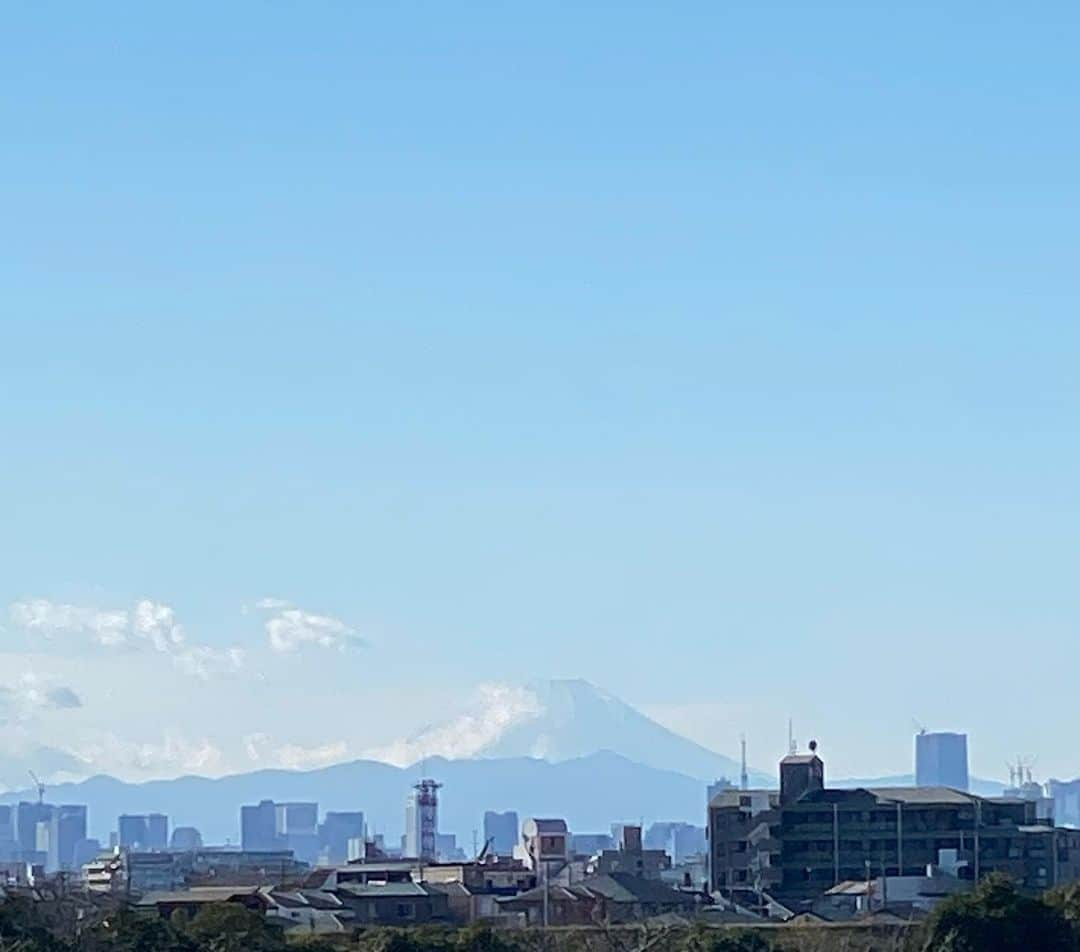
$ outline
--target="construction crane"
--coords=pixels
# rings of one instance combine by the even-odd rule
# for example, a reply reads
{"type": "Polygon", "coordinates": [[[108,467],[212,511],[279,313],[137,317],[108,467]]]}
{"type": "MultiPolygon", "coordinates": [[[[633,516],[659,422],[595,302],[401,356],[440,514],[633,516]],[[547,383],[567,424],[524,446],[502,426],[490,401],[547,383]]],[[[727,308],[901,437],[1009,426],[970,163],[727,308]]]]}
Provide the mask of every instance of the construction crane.
{"type": "Polygon", "coordinates": [[[32,770],[27,770],[37,790],[38,796],[38,803],[39,805],[43,804],[45,791],[45,786],[32,770]]]}

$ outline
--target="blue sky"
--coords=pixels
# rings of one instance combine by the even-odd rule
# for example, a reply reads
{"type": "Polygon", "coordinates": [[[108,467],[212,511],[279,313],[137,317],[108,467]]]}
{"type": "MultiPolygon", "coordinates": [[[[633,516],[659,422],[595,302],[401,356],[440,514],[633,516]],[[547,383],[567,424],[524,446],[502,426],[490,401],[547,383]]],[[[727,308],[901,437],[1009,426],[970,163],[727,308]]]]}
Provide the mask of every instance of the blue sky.
{"type": "Polygon", "coordinates": [[[1077,226],[1080,156],[1075,6],[796,4],[238,4],[22,6],[3,11],[0,45],[0,287],[0,348],[3,650],[11,759],[42,741],[122,772],[195,768],[243,767],[237,738],[264,735],[268,750],[364,751],[440,717],[478,682],[582,675],[726,753],[745,731],[762,767],[783,749],[788,715],[818,738],[841,774],[901,770],[910,759],[912,720],[971,731],[975,770],[1001,776],[1006,757],[1033,755],[1043,776],[1080,774],[1069,734],[1077,648],[1078,413],[1077,226]],[[358,691],[399,702],[397,722],[325,725],[358,691]],[[311,638],[274,651],[266,625],[286,611],[311,638]],[[19,608],[37,600],[77,610],[29,628],[19,608]],[[128,612],[123,644],[101,645],[101,613],[128,612]],[[53,710],[37,686],[72,687],[83,706],[53,710]],[[279,700],[294,690],[321,721],[307,724],[279,700]],[[184,673],[192,645],[225,671],[184,673]],[[173,611],[138,630],[141,601],[173,611]],[[153,640],[181,624],[184,648],[153,640]]]}

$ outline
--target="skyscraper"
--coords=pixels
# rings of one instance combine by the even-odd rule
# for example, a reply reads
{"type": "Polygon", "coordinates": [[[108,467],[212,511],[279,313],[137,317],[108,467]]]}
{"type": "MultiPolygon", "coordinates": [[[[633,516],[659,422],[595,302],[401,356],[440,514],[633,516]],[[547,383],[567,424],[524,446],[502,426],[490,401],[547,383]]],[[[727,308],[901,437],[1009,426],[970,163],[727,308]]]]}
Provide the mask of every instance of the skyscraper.
{"type": "Polygon", "coordinates": [[[51,820],[54,809],[54,805],[37,802],[20,801],[15,808],[14,815],[15,836],[18,851],[23,854],[34,854],[37,850],[37,828],[39,822],[47,822],[51,820]]]}
{"type": "Polygon", "coordinates": [[[278,848],[279,842],[277,837],[276,808],[273,801],[263,800],[257,805],[241,806],[241,841],[242,849],[255,851],[272,850],[278,848]]]}
{"type": "Polygon", "coordinates": [[[967,743],[967,734],[951,732],[932,732],[920,731],[915,738],[915,770],[917,786],[940,786],[967,791],[969,786],[967,743]]]}
{"type": "Polygon", "coordinates": [[[169,839],[169,824],[167,816],[159,813],[152,813],[147,816],[147,849],[154,851],[167,850],[169,839]]]}
{"type": "Polygon", "coordinates": [[[15,811],[18,841],[16,847],[20,858],[26,861],[43,863],[47,872],[75,869],[76,846],[86,839],[87,825],[87,809],[85,805],[71,804],[58,806],[42,803],[33,804],[23,803],[15,811]]]}
{"type": "Polygon", "coordinates": [[[15,831],[15,822],[14,807],[7,805],[0,805],[0,860],[6,860],[12,858],[16,848],[15,831]]]}
{"type": "Polygon", "coordinates": [[[286,848],[292,850],[297,859],[311,864],[317,860],[319,848],[318,827],[318,804],[314,802],[288,802],[275,804],[276,825],[275,830],[277,841],[286,848]]]}
{"type": "Polygon", "coordinates": [[[87,806],[78,804],[68,804],[57,807],[52,821],[55,832],[55,855],[50,851],[50,858],[56,861],[55,869],[68,870],[77,869],[79,865],[76,860],[76,849],[87,837],[87,806]]]}
{"type": "Polygon", "coordinates": [[[148,851],[160,851],[168,848],[168,817],[162,814],[121,815],[118,819],[118,841],[120,846],[129,850],[148,851]]]}
{"type": "Polygon", "coordinates": [[[261,851],[281,849],[291,849],[299,860],[312,863],[318,856],[318,805],[314,802],[297,802],[279,803],[269,800],[263,800],[258,804],[241,807],[241,844],[243,849],[261,851]]]}
{"type": "Polygon", "coordinates": [[[484,842],[488,844],[489,851],[498,855],[507,856],[511,855],[518,842],[520,828],[518,814],[514,811],[497,812],[493,811],[486,811],[483,820],[483,828],[484,842]]]}
{"type": "Polygon", "coordinates": [[[349,858],[349,840],[363,840],[365,829],[365,819],[362,811],[328,811],[319,829],[320,846],[328,863],[337,864],[346,862],[349,858]]]}

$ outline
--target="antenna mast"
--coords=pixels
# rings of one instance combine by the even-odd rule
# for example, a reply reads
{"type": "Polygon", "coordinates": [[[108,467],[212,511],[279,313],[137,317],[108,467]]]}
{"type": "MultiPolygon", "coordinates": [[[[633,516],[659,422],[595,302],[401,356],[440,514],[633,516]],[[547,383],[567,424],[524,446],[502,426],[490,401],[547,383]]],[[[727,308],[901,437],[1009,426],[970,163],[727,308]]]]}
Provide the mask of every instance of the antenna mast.
{"type": "Polygon", "coordinates": [[[740,784],[742,790],[748,790],[748,777],[746,753],[746,739],[745,734],[741,734],[741,763],[740,784]]]}

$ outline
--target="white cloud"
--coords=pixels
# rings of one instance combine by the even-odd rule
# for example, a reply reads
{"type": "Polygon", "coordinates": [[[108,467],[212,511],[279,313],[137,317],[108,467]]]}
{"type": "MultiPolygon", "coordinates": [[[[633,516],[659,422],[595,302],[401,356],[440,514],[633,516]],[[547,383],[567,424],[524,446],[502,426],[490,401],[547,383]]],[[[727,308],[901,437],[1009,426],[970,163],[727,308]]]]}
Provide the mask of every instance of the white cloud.
{"type": "Polygon", "coordinates": [[[236,671],[243,666],[244,654],[239,648],[220,649],[209,646],[188,643],[183,627],[177,622],[174,609],[169,605],[147,599],[139,600],[131,611],[120,609],[103,610],[53,602],[41,598],[14,602],[8,610],[14,624],[27,631],[51,639],[60,635],[88,636],[91,643],[107,648],[135,650],[147,647],[170,657],[177,668],[185,673],[202,678],[236,671]]]}
{"type": "Polygon", "coordinates": [[[265,625],[271,647],[275,652],[289,652],[297,650],[301,645],[310,644],[325,648],[344,650],[347,646],[361,643],[361,639],[351,627],[335,617],[314,614],[293,608],[281,611],[274,617],[267,620],[265,625]]]}
{"type": "Polygon", "coordinates": [[[183,629],[176,623],[174,610],[170,606],[148,600],[140,600],[135,607],[132,628],[135,634],[150,641],[159,652],[168,652],[183,644],[185,639],[183,629]]]}
{"type": "Polygon", "coordinates": [[[409,766],[427,757],[438,756],[456,759],[473,757],[502,736],[508,729],[540,715],[543,709],[539,698],[528,688],[496,684],[483,684],[478,687],[475,699],[469,709],[445,724],[427,729],[412,737],[364,752],[363,756],[402,767],[409,766]]]}
{"type": "Polygon", "coordinates": [[[262,767],[282,767],[288,769],[313,769],[341,762],[349,757],[349,748],[347,742],[340,740],[310,747],[292,743],[279,743],[267,733],[255,733],[244,736],[243,743],[246,755],[251,762],[262,767]]]}
{"type": "Polygon", "coordinates": [[[287,600],[273,597],[267,597],[255,602],[257,608],[268,610],[277,610],[291,607],[291,603],[287,600]]]}
{"type": "Polygon", "coordinates": [[[176,732],[166,732],[160,742],[127,741],[107,731],[94,740],[75,749],[72,753],[96,773],[103,772],[122,776],[127,775],[174,776],[180,773],[191,772],[210,775],[221,774],[225,760],[223,752],[207,738],[192,740],[176,732]]]}
{"type": "Polygon", "coordinates": [[[100,645],[120,645],[128,642],[129,615],[126,611],[99,611],[69,604],[54,603],[46,599],[33,599],[14,602],[9,609],[11,619],[17,626],[50,638],[58,634],[87,633],[100,645]]]}

